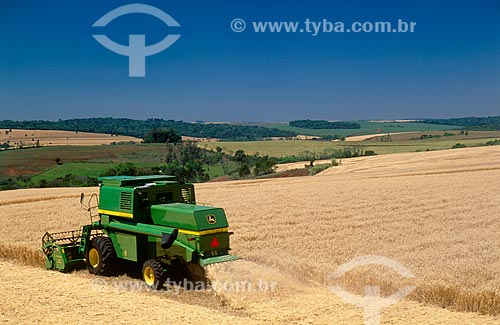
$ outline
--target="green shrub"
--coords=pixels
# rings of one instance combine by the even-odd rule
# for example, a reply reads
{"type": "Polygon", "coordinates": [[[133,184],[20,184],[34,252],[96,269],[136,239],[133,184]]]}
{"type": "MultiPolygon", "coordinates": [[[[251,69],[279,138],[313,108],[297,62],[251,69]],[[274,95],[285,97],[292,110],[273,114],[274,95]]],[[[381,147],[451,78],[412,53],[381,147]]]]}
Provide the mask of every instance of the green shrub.
{"type": "Polygon", "coordinates": [[[454,145],[453,144],[452,149],[462,148],[466,148],[466,145],[461,143],[458,143],[454,145]]]}
{"type": "Polygon", "coordinates": [[[319,164],[312,167],[309,172],[310,175],[315,175],[333,166],[332,165],[331,163],[330,163],[326,163],[328,164],[319,164]]]}
{"type": "Polygon", "coordinates": [[[366,150],[364,153],[365,156],[373,156],[378,154],[374,151],[372,150],[366,150]]]}

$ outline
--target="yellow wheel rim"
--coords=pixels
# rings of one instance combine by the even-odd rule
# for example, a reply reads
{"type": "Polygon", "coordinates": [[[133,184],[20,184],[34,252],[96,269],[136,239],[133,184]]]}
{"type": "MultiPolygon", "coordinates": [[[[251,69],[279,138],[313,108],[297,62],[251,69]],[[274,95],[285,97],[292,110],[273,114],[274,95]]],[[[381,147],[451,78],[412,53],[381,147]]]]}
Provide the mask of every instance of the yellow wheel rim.
{"type": "Polygon", "coordinates": [[[89,262],[89,263],[93,268],[97,268],[99,264],[99,255],[98,251],[94,248],[92,248],[89,252],[88,256],[89,262]]]}
{"type": "Polygon", "coordinates": [[[154,284],[155,278],[153,269],[149,266],[146,266],[144,270],[144,279],[146,283],[148,286],[152,286],[154,284]]]}

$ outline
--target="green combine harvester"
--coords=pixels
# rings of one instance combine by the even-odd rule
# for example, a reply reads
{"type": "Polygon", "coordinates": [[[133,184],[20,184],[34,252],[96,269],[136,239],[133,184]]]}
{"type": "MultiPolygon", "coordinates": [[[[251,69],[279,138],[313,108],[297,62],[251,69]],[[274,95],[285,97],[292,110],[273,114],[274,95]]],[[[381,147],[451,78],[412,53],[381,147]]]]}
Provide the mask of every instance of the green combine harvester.
{"type": "Polygon", "coordinates": [[[91,213],[91,223],[78,230],[55,233],[45,233],[42,239],[42,249],[45,255],[45,268],[65,272],[87,266],[90,273],[98,275],[111,275],[120,270],[120,264],[125,260],[140,263],[142,267],[142,276],[146,284],[153,289],[160,289],[166,279],[168,269],[182,266],[189,270],[195,270],[210,264],[235,260],[239,258],[230,254],[228,224],[224,209],[196,204],[194,188],[192,184],[180,184],[174,176],[116,176],[99,178],[100,184],[99,195],[93,193],[87,201],[82,192],[80,204],[91,213]]]}

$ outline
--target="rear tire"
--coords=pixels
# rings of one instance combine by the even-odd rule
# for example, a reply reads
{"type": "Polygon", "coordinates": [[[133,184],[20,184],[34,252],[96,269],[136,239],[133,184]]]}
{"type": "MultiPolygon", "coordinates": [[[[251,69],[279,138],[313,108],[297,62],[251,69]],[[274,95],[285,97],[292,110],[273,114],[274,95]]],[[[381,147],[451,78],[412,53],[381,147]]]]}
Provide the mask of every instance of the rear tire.
{"type": "Polygon", "coordinates": [[[93,239],[92,241],[90,250],[87,252],[86,257],[87,267],[90,273],[98,275],[110,275],[114,273],[114,268],[116,261],[116,253],[114,249],[112,241],[109,237],[104,237],[100,236],[93,239]]]}
{"type": "Polygon", "coordinates": [[[161,262],[154,259],[150,259],[144,263],[142,271],[142,275],[143,279],[148,287],[154,290],[160,290],[163,286],[166,279],[166,272],[161,262]]]}
{"type": "Polygon", "coordinates": [[[207,278],[205,269],[197,263],[189,262],[188,264],[187,262],[187,267],[189,278],[192,281],[196,283],[198,282],[202,282],[206,284],[208,284],[208,280],[207,278]]]}

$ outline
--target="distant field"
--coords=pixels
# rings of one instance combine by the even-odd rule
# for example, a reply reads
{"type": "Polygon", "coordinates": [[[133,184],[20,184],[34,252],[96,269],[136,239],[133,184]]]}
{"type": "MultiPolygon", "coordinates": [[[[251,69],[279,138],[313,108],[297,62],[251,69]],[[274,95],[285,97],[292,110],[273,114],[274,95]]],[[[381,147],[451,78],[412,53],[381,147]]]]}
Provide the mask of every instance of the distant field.
{"type": "MultiPolygon", "coordinates": [[[[91,177],[97,177],[117,164],[124,162],[134,163],[138,167],[153,167],[165,164],[166,150],[164,144],[123,144],[119,145],[79,146],[56,146],[0,151],[0,178],[15,177],[19,175],[36,175],[31,179],[36,183],[43,179],[49,181],[55,178],[63,177],[68,174],[91,177]],[[58,165],[55,158],[60,158],[62,164],[58,165]]],[[[221,165],[209,166],[205,164],[204,168],[208,173],[211,179],[225,174],[221,165]]],[[[228,162],[229,171],[234,169],[239,165],[235,162],[228,162]]]]}
{"type": "Polygon", "coordinates": [[[308,135],[324,136],[329,135],[333,136],[335,135],[344,136],[374,134],[378,133],[383,134],[397,132],[431,131],[449,130],[460,129],[460,126],[451,126],[431,124],[412,122],[381,122],[355,121],[361,125],[361,129],[308,129],[292,127],[287,124],[269,123],[262,124],[263,127],[274,128],[287,131],[292,131],[299,134],[308,135]]]}
{"type": "Polygon", "coordinates": [[[340,165],[326,170],[318,174],[322,176],[329,175],[343,176],[352,178],[368,176],[373,178],[382,177],[410,176],[444,174],[451,174],[460,172],[496,171],[500,170],[500,146],[493,146],[489,147],[481,147],[429,152],[409,153],[404,153],[367,157],[359,157],[347,159],[343,159],[340,165]]]}
{"type": "Polygon", "coordinates": [[[492,138],[461,140],[449,140],[445,138],[441,138],[438,140],[433,139],[425,140],[404,141],[396,142],[372,142],[366,141],[354,142],[332,141],[283,140],[275,141],[226,142],[216,142],[208,143],[208,148],[215,149],[218,145],[227,153],[234,153],[236,150],[241,149],[250,154],[259,153],[262,155],[268,155],[278,157],[297,155],[306,151],[313,152],[318,154],[327,149],[340,149],[352,147],[360,147],[364,150],[373,150],[378,154],[387,154],[391,153],[449,149],[454,145],[459,142],[468,146],[475,146],[484,144],[492,138]]]}
{"type": "Polygon", "coordinates": [[[0,130],[0,143],[6,142],[8,141],[12,146],[17,145],[26,145],[24,146],[35,145],[37,142],[41,145],[47,146],[64,145],[81,145],[85,146],[92,145],[109,144],[113,142],[128,141],[139,142],[143,139],[127,136],[111,136],[110,134],[94,133],[68,131],[50,130],[34,130],[12,129],[12,131],[6,130],[0,130]]]}
{"type": "MultiPolygon", "coordinates": [[[[422,137],[429,137],[424,141],[449,140],[454,140],[481,139],[496,138],[500,138],[500,131],[467,131],[467,134],[463,134],[459,131],[453,130],[447,131],[439,131],[417,132],[410,132],[398,133],[390,134],[390,137],[393,142],[421,140],[422,137]]],[[[367,138],[366,141],[375,141],[375,142],[384,140],[388,136],[383,134],[367,138]]]]}
{"type": "MultiPolygon", "coordinates": [[[[166,150],[163,144],[126,143],[128,144],[83,146],[52,146],[0,151],[0,179],[22,175],[35,175],[33,181],[49,180],[71,174],[81,176],[96,177],[109,169],[115,164],[125,162],[131,162],[140,167],[150,167],[163,165],[165,161],[166,150]],[[58,165],[55,160],[59,160],[63,164],[58,165]]],[[[459,142],[469,146],[483,145],[489,140],[500,137],[500,131],[469,131],[468,135],[461,135],[460,131],[431,131],[399,134],[390,135],[392,141],[384,141],[383,136],[357,142],[343,141],[317,141],[295,140],[232,142],[204,142],[199,144],[200,147],[215,150],[219,145],[227,154],[232,154],[242,148],[248,155],[257,153],[278,157],[298,155],[307,151],[319,154],[326,149],[338,149],[358,147],[364,150],[372,150],[379,154],[448,149],[459,142]],[[422,135],[433,135],[430,139],[416,140],[422,135]]],[[[204,167],[212,179],[225,174],[221,165],[204,167]]],[[[230,163],[229,170],[236,168],[236,163],[230,163]]]]}
{"type": "Polygon", "coordinates": [[[161,144],[125,144],[121,145],[76,146],[58,146],[8,150],[0,152],[0,176],[34,175],[42,172],[56,165],[56,158],[59,158],[63,164],[76,162],[107,163],[134,162],[132,163],[152,163],[159,164],[164,162],[165,158],[165,146],[161,144]]]}
{"type": "MultiPolygon", "coordinates": [[[[91,177],[92,178],[97,178],[105,172],[114,167],[116,167],[116,163],[102,163],[80,162],[76,162],[72,163],[66,163],[62,165],[56,165],[39,174],[35,175],[32,180],[35,184],[43,180],[49,181],[54,179],[63,177],[68,174],[91,177]]],[[[210,179],[225,175],[222,165],[204,165],[204,169],[209,175],[210,179]]],[[[161,166],[161,163],[135,163],[136,166],[140,168],[156,167],[161,166]]],[[[229,163],[229,169],[232,170],[236,168],[238,164],[234,162],[229,163]]]]}
{"type": "Polygon", "coordinates": [[[113,163],[95,163],[76,162],[72,163],[66,163],[62,165],[57,165],[50,168],[44,172],[33,177],[32,180],[37,183],[43,179],[47,180],[51,180],[55,178],[63,177],[68,174],[79,175],[77,176],[97,177],[103,172],[113,167],[113,163]]]}
{"type": "MultiPolygon", "coordinates": [[[[117,165],[113,163],[71,162],[73,163],[67,163],[60,165],[56,165],[39,174],[35,175],[32,179],[33,182],[37,183],[44,179],[44,180],[49,181],[54,179],[63,177],[68,174],[96,178],[105,172],[117,165]]],[[[135,165],[138,167],[151,167],[158,166],[161,164],[149,163],[136,163],[135,165]]]]}

